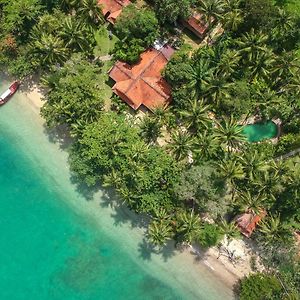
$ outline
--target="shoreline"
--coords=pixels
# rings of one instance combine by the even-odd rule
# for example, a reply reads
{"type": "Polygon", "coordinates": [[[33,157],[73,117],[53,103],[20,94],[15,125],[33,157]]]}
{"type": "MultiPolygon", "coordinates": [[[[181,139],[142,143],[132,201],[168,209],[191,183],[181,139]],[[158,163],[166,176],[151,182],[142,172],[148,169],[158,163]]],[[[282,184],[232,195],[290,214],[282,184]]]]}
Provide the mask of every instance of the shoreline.
{"type": "MultiPolygon", "coordinates": [[[[201,251],[199,252],[200,256],[198,257],[193,253],[195,249],[191,248],[187,248],[182,251],[176,251],[175,255],[176,257],[176,261],[180,261],[188,266],[194,265],[193,268],[196,275],[200,278],[207,273],[211,274],[212,277],[215,278],[231,291],[231,295],[233,298],[233,289],[238,280],[248,273],[249,271],[246,265],[240,266],[233,266],[227,257],[220,257],[218,260],[218,250],[215,248],[210,248],[207,252],[201,251]]],[[[26,104],[30,109],[34,111],[40,124],[44,124],[44,121],[39,113],[40,109],[43,104],[43,97],[42,90],[37,83],[38,77],[30,80],[30,85],[25,81],[25,86],[20,88],[19,93],[27,99],[26,104]]],[[[89,206],[89,210],[93,211],[93,214],[98,217],[100,210],[101,201],[89,201],[81,205],[89,206]]],[[[142,217],[122,207],[122,212],[131,222],[140,221],[142,217]]],[[[173,242],[171,242],[167,247],[173,247],[173,242]]],[[[140,229],[144,232],[145,228],[140,229]]],[[[5,80],[7,80],[6,76],[5,80]]]]}

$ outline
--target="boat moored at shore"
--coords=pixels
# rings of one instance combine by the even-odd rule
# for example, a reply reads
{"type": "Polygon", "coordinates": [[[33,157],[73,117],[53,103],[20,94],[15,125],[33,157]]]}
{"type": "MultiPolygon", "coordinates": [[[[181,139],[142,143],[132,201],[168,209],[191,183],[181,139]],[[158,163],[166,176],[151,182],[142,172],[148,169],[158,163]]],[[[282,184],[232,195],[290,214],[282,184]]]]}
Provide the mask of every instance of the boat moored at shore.
{"type": "Polygon", "coordinates": [[[6,103],[14,94],[17,90],[20,84],[19,81],[14,81],[9,87],[0,97],[0,106],[6,103]]]}

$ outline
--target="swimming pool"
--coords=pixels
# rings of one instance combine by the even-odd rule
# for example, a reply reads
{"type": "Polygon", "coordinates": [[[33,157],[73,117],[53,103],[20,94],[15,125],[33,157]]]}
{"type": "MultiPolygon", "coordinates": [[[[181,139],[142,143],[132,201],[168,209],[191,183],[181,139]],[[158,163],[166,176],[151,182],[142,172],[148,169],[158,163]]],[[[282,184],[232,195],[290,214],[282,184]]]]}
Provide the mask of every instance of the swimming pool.
{"type": "Polygon", "coordinates": [[[266,139],[270,139],[276,137],[278,133],[278,128],[276,124],[273,121],[269,120],[269,121],[251,124],[246,125],[243,130],[243,134],[245,134],[249,142],[258,142],[266,139]]]}

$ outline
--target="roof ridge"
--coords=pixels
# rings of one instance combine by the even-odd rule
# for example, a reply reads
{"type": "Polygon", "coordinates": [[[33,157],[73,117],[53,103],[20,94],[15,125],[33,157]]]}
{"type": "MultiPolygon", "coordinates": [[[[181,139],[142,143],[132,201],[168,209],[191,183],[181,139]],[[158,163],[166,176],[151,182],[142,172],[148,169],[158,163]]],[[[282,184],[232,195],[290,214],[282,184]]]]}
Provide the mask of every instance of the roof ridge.
{"type": "Polygon", "coordinates": [[[124,74],[129,77],[129,78],[125,80],[132,79],[132,75],[131,77],[130,74],[127,73],[130,73],[125,70],[121,69],[118,65],[117,63],[116,65],[112,67],[112,69],[115,68],[119,69],[119,71],[120,71],[124,74]]]}
{"type": "Polygon", "coordinates": [[[125,5],[122,0],[113,0],[123,7],[125,5]]]}
{"type": "Polygon", "coordinates": [[[150,51],[153,50],[158,51],[158,52],[144,67],[140,73],[136,78],[133,78],[133,81],[131,85],[130,84],[127,90],[126,91],[126,95],[128,91],[132,86],[132,85],[138,81],[140,78],[141,80],[143,75],[150,66],[152,63],[153,65],[154,60],[160,55],[160,52],[158,50],[154,49],[149,49],[150,51]]]}
{"type": "Polygon", "coordinates": [[[146,78],[155,78],[153,77],[144,77],[140,79],[142,80],[157,92],[162,96],[165,98],[167,95],[162,91],[156,88],[158,87],[156,86],[150,82],[147,81],[146,78]]]}

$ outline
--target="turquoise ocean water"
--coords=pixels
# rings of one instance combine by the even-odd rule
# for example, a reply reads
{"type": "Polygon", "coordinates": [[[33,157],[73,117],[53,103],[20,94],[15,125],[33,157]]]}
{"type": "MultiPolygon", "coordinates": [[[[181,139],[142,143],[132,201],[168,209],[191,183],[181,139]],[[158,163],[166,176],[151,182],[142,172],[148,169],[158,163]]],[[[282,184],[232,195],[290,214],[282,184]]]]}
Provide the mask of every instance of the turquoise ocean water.
{"type": "MultiPolygon", "coordinates": [[[[65,153],[48,140],[36,111],[28,106],[23,96],[17,95],[6,105],[0,108],[0,300],[62,300],[131,299],[230,299],[230,292],[213,278],[208,271],[201,279],[197,272],[193,272],[188,265],[170,254],[170,259],[145,253],[142,243],[143,231],[131,227],[130,222],[126,222],[109,207],[103,207],[92,205],[78,193],[70,182],[65,153]]],[[[5,85],[2,80],[1,89],[5,85]]]]}

